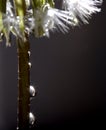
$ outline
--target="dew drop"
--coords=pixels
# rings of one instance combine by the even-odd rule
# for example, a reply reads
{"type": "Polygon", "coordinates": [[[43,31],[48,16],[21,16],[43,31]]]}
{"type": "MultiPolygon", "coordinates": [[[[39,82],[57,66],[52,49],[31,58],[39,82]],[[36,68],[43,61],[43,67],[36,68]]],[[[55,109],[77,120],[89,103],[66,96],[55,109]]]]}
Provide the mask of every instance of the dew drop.
{"type": "Polygon", "coordinates": [[[34,97],[36,93],[34,86],[30,85],[30,90],[29,88],[30,94],[31,95],[29,96],[34,97]]]}
{"type": "Polygon", "coordinates": [[[19,130],[19,127],[17,127],[16,130],[19,130]]]}
{"type": "Polygon", "coordinates": [[[29,67],[31,68],[32,66],[31,62],[28,62],[29,67]]]}
{"type": "Polygon", "coordinates": [[[31,52],[29,50],[28,53],[29,57],[31,54],[31,52]]]}
{"type": "Polygon", "coordinates": [[[4,35],[3,33],[0,33],[0,40],[1,42],[4,35]]]}
{"type": "Polygon", "coordinates": [[[29,123],[30,125],[34,125],[35,119],[35,117],[31,111],[29,114],[29,123]]]}

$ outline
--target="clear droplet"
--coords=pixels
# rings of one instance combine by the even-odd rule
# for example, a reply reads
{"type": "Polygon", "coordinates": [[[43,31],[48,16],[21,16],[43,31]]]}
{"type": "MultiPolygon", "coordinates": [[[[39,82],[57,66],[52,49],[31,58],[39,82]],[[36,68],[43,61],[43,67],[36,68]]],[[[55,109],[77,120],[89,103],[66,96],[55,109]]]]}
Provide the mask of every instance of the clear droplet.
{"type": "Polygon", "coordinates": [[[34,125],[35,119],[35,117],[31,111],[29,114],[29,123],[30,125],[34,125]]]}
{"type": "Polygon", "coordinates": [[[19,130],[19,127],[17,127],[16,130],[19,130]]]}
{"type": "Polygon", "coordinates": [[[30,96],[33,97],[35,96],[36,92],[34,86],[30,85],[30,91],[29,89],[30,93],[30,96]]]}
{"type": "Polygon", "coordinates": [[[29,67],[31,68],[32,66],[31,62],[28,62],[29,67]]]}
{"type": "Polygon", "coordinates": [[[31,54],[31,52],[29,50],[28,53],[29,57],[31,54]]]}
{"type": "Polygon", "coordinates": [[[1,42],[4,35],[3,33],[0,33],[0,40],[1,42]]]}

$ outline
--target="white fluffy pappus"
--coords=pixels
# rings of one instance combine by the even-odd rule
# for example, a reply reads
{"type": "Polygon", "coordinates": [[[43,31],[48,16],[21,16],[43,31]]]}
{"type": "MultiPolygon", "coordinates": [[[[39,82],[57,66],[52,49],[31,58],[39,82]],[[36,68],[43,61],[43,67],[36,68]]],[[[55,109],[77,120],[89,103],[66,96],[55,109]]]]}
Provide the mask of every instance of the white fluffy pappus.
{"type": "Polygon", "coordinates": [[[88,23],[88,20],[91,16],[93,14],[101,11],[102,10],[98,7],[100,6],[101,6],[101,5],[103,1],[104,0],[63,0],[62,7],[63,9],[69,11],[73,16],[74,17],[75,17],[80,21],[84,23],[88,23]]]}
{"type": "Polygon", "coordinates": [[[56,1],[52,0],[52,4],[54,1],[54,6],[51,6],[51,1],[47,1],[42,4],[42,6],[37,6],[39,7],[32,6],[32,1],[28,0],[25,0],[26,8],[26,12],[24,16],[23,14],[23,18],[16,14],[16,8],[15,4],[11,3],[14,1],[12,0],[7,0],[6,7],[6,13],[4,14],[1,12],[1,18],[2,18],[0,22],[2,26],[0,28],[0,40],[2,40],[2,38],[3,34],[6,38],[7,44],[8,46],[11,45],[10,35],[11,33],[15,35],[17,37],[23,39],[21,40],[25,40],[25,33],[29,34],[32,33],[36,36],[34,37],[40,37],[45,36],[49,37],[50,34],[49,33],[50,31],[54,32],[55,31],[60,31],[64,33],[69,31],[70,27],[71,25],[71,27],[79,25],[79,23],[83,23],[88,24],[89,22],[87,21],[91,18],[92,14],[94,14],[101,11],[100,5],[101,7],[103,0],[62,0],[62,8],[60,9],[56,8],[55,5],[56,1]],[[24,30],[20,29],[20,23],[23,19],[24,26],[24,30]],[[2,22],[3,20],[3,24],[2,22]]]}
{"type": "Polygon", "coordinates": [[[74,19],[72,15],[70,15],[69,11],[60,10],[55,8],[50,7],[50,5],[48,4],[44,6],[43,10],[35,10],[35,14],[34,17],[35,21],[34,23],[35,25],[32,24],[32,28],[34,27],[35,36],[36,34],[38,37],[39,33],[39,28],[42,28],[45,36],[49,37],[49,31],[53,31],[57,30],[57,31],[59,30],[64,33],[67,32],[68,32],[69,28],[69,24],[70,26],[74,26],[79,23],[77,21],[75,17],[74,19]]]}

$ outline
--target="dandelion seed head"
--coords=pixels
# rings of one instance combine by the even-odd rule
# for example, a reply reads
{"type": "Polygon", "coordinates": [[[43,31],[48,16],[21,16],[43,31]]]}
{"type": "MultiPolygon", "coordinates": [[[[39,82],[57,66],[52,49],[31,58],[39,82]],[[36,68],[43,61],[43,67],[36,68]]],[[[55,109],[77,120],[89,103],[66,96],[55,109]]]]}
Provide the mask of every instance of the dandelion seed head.
{"type": "MultiPolygon", "coordinates": [[[[36,36],[34,37],[40,37],[45,36],[49,37],[50,33],[50,31],[55,32],[53,31],[58,31],[58,30],[64,33],[69,31],[70,27],[71,25],[71,27],[79,25],[80,22],[87,24],[89,23],[89,19],[91,18],[92,14],[94,14],[101,11],[100,5],[101,6],[103,2],[103,0],[62,0],[62,9],[59,9],[55,7],[55,3],[54,0],[46,0],[42,1],[38,0],[24,0],[24,2],[26,5],[27,6],[22,5],[20,6],[11,0],[7,0],[6,5],[6,9],[5,13],[1,11],[0,12],[0,41],[2,41],[2,37],[4,36],[6,37],[7,45],[10,46],[11,42],[10,35],[12,34],[19,38],[23,40],[27,40],[25,38],[25,34],[29,35],[28,36],[32,33],[36,36]],[[18,15],[16,12],[18,11],[18,12],[22,11],[20,12],[22,13],[18,15]],[[24,8],[25,6],[26,8],[26,9],[24,8]],[[26,12],[24,13],[21,12],[26,12]]],[[[23,3],[20,1],[18,1],[22,3],[19,4],[22,4],[23,3]]]]}

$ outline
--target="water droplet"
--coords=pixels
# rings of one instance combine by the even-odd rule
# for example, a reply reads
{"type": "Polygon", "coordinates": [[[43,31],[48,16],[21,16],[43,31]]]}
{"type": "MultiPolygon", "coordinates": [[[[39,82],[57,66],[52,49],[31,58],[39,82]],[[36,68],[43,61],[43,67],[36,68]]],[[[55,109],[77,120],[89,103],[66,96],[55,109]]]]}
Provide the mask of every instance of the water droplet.
{"type": "Polygon", "coordinates": [[[33,97],[35,96],[36,92],[34,86],[30,85],[30,91],[29,89],[30,93],[30,96],[33,97]]]}
{"type": "Polygon", "coordinates": [[[4,35],[3,33],[0,33],[0,40],[1,42],[4,35]]]}
{"type": "Polygon", "coordinates": [[[35,117],[31,111],[29,114],[29,124],[34,125],[35,119],[35,117]]]}
{"type": "Polygon", "coordinates": [[[31,68],[32,66],[31,62],[28,62],[29,67],[31,68]]]}
{"type": "Polygon", "coordinates": [[[31,52],[29,50],[28,53],[29,57],[31,54],[31,52]]]}
{"type": "Polygon", "coordinates": [[[19,130],[19,127],[17,127],[16,130],[19,130]]]}

